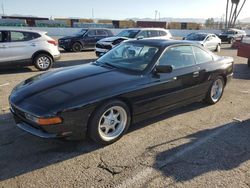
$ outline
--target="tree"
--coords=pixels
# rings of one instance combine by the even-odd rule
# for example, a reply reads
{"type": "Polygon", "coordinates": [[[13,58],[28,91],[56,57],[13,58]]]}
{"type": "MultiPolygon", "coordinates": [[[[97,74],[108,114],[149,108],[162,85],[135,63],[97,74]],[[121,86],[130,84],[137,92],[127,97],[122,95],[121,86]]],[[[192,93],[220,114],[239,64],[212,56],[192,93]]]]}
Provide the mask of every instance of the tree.
{"type": "Polygon", "coordinates": [[[208,18],[205,22],[206,29],[207,28],[211,28],[209,29],[213,28],[214,24],[214,19],[212,18],[208,18]]]}

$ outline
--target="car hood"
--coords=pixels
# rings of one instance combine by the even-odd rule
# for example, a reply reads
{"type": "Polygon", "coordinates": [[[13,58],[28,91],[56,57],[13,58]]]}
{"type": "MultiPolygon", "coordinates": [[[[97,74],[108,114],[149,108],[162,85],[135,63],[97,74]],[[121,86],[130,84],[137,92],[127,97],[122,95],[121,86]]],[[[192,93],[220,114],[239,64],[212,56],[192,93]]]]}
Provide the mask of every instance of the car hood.
{"type": "Polygon", "coordinates": [[[9,99],[11,104],[37,116],[47,116],[52,113],[54,114],[61,110],[69,109],[78,106],[83,106],[110,96],[123,92],[129,88],[137,88],[142,76],[121,72],[114,68],[100,66],[89,63],[91,64],[82,65],[53,71],[38,75],[24,81],[15,87],[11,94],[9,99]]]}
{"type": "Polygon", "coordinates": [[[107,37],[109,38],[105,38],[98,41],[103,42],[113,42],[119,39],[126,40],[130,39],[129,38],[123,37],[107,37]]]}

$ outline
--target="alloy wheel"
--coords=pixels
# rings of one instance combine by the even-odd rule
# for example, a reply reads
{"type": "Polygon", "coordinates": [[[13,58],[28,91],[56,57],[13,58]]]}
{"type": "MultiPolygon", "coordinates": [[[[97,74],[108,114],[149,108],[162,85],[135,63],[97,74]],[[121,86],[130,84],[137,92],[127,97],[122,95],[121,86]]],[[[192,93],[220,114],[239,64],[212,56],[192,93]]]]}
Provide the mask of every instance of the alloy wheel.
{"type": "Polygon", "coordinates": [[[121,135],[126,127],[126,126],[128,119],[125,109],[120,106],[114,106],[110,108],[103,113],[99,121],[98,127],[98,131],[101,138],[106,141],[110,141],[115,139],[121,135]]]}

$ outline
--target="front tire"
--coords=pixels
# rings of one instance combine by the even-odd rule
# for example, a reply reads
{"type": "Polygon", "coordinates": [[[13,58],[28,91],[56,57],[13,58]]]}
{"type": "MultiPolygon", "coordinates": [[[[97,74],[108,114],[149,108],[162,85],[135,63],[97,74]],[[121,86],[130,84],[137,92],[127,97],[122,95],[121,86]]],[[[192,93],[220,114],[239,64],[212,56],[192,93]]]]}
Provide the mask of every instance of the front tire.
{"type": "Polygon", "coordinates": [[[34,62],[33,62],[36,69],[38,69],[40,71],[45,71],[52,67],[53,61],[53,59],[47,54],[41,54],[37,55],[34,59],[34,62]]]}
{"type": "Polygon", "coordinates": [[[248,58],[248,67],[250,67],[250,58],[248,58]]]}
{"type": "Polygon", "coordinates": [[[220,100],[222,96],[224,91],[225,83],[224,78],[221,76],[217,76],[219,77],[216,77],[212,83],[212,84],[209,89],[206,96],[205,101],[206,103],[211,104],[216,104],[220,100]]]}
{"type": "Polygon", "coordinates": [[[120,139],[126,132],[130,124],[131,118],[130,110],[129,109],[127,105],[121,101],[117,100],[113,101],[110,101],[106,103],[97,109],[94,113],[90,121],[90,123],[88,127],[88,133],[89,137],[97,143],[105,145],[111,144],[120,139]]]}
{"type": "Polygon", "coordinates": [[[72,50],[75,52],[81,52],[82,50],[82,45],[78,42],[74,43],[72,46],[72,50]]]}

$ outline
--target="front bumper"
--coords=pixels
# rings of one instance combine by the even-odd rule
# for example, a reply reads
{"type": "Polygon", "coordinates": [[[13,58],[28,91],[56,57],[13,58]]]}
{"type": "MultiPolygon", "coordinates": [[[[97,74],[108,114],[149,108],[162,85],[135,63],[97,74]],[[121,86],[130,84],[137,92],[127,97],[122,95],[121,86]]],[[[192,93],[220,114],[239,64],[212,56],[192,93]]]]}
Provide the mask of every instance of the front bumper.
{"type": "Polygon", "coordinates": [[[23,122],[22,123],[18,123],[16,124],[17,126],[18,127],[23,130],[29,133],[42,138],[56,138],[58,137],[57,134],[53,134],[47,133],[41,130],[35,128],[23,122]]]}
{"type": "Polygon", "coordinates": [[[57,61],[61,59],[61,54],[57,55],[54,55],[53,57],[54,61],[57,61]]]}
{"type": "Polygon", "coordinates": [[[14,105],[10,102],[10,110],[13,115],[15,121],[17,126],[18,127],[23,130],[29,133],[42,138],[60,138],[65,137],[68,139],[76,140],[80,140],[85,138],[87,133],[87,128],[90,115],[93,111],[95,108],[95,106],[91,105],[85,107],[76,111],[74,110],[61,113],[61,118],[62,116],[63,122],[60,124],[51,125],[43,126],[39,125],[30,120],[26,119],[25,111],[14,105]]]}
{"type": "Polygon", "coordinates": [[[232,73],[228,75],[227,76],[227,83],[228,83],[232,80],[233,76],[233,73],[232,73]]]}
{"type": "MultiPolygon", "coordinates": [[[[18,127],[23,130],[33,135],[43,138],[58,138],[68,136],[66,135],[65,135],[61,132],[59,127],[58,127],[56,131],[55,128],[54,126],[58,126],[58,125],[53,125],[52,124],[53,129],[51,132],[51,126],[47,126],[46,128],[35,124],[29,121],[23,117],[22,118],[21,112],[17,112],[17,110],[14,111],[12,107],[10,110],[13,115],[15,122],[17,126],[18,127]]],[[[62,126],[61,124],[60,126],[62,126]]]]}
{"type": "Polygon", "coordinates": [[[72,46],[70,42],[68,42],[58,41],[58,45],[60,48],[67,49],[71,49],[72,46]]]}

